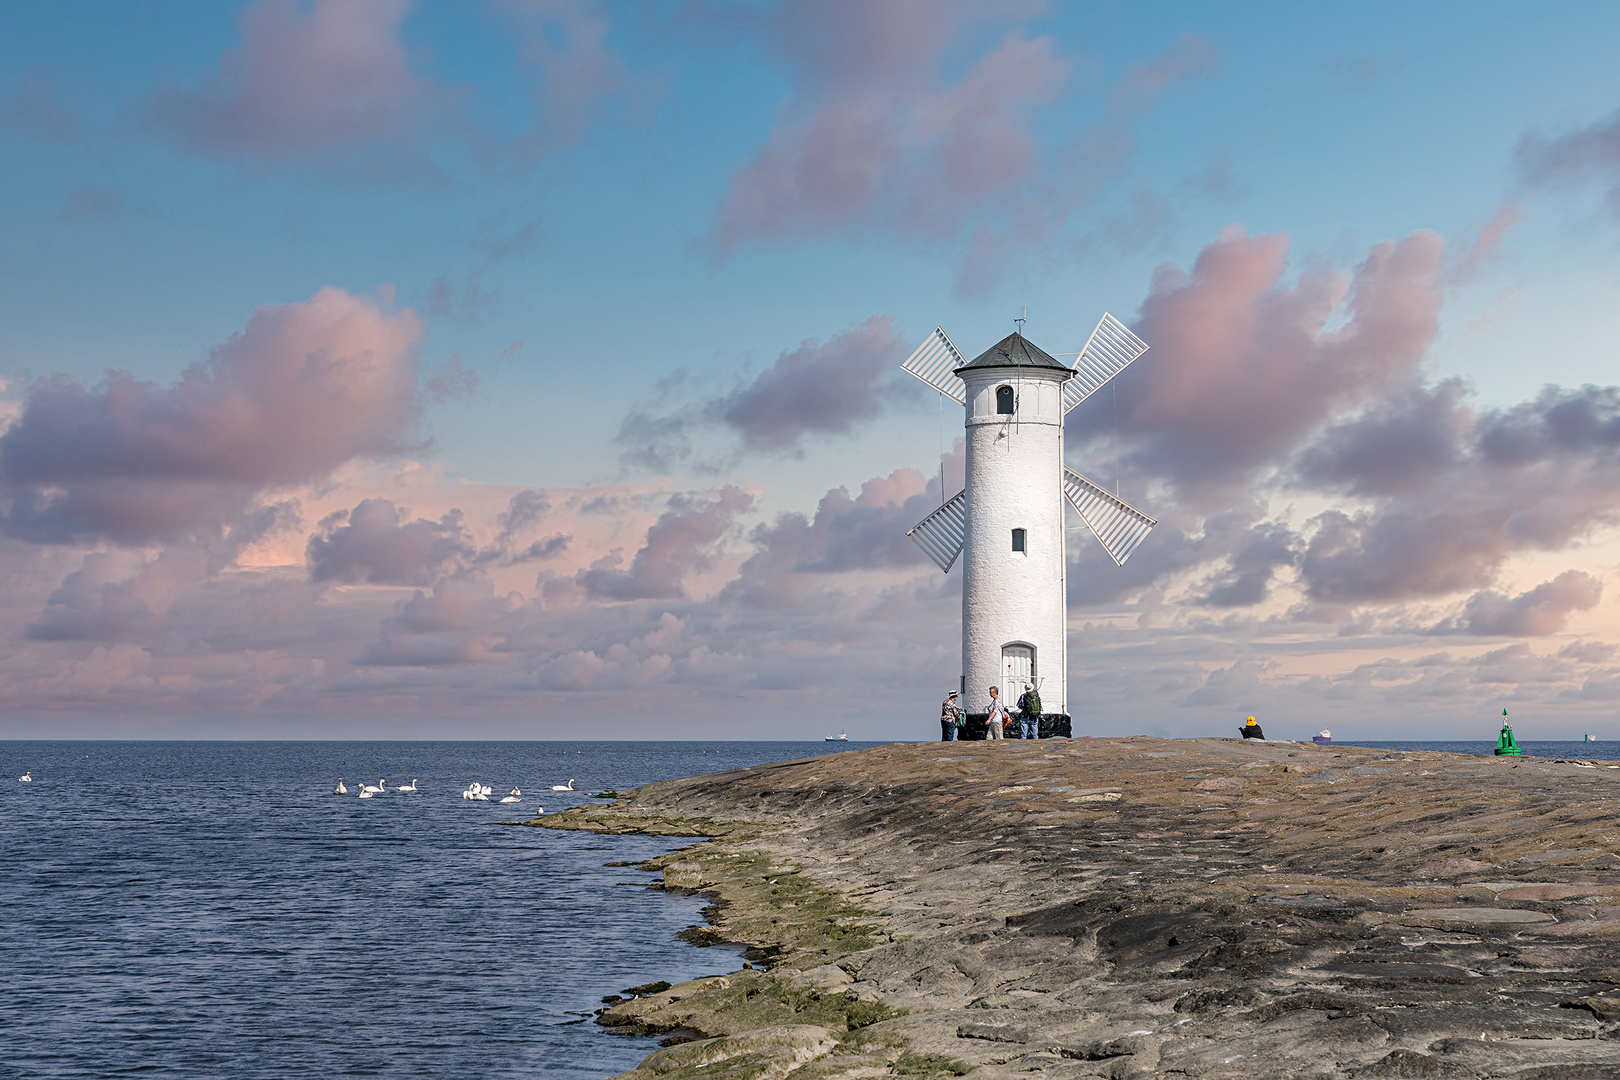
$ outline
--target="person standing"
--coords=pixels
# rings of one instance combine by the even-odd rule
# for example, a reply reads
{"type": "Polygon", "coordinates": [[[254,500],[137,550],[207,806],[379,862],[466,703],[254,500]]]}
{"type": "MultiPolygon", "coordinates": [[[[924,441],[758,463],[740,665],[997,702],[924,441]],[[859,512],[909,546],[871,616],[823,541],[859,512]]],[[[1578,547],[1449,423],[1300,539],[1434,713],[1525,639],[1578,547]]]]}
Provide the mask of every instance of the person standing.
{"type": "Polygon", "coordinates": [[[1254,716],[1250,716],[1240,730],[1242,738],[1247,739],[1251,738],[1264,740],[1263,732],[1254,716]]]}
{"type": "Polygon", "coordinates": [[[1024,692],[1020,697],[1017,704],[1020,711],[1020,738],[1033,740],[1039,738],[1039,718],[1042,710],[1039,694],[1031,684],[1026,684],[1024,692]]]}
{"type": "Polygon", "coordinates": [[[941,728],[941,741],[952,741],[956,739],[959,720],[959,713],[957,705],[958,692],[953,690],[948,693],[942,705],[942,710],[940,718],[941,728]]]}
{"type": "Polygon", "coordinates": [[[986,739],[1000,740],[1004,738],[1003,729],[1009,719],[1010,715],[1005,705],[1000,699],[998,686],[992,686],[988,688],[991,696],[990,710],[987,718],[986,739]]]}

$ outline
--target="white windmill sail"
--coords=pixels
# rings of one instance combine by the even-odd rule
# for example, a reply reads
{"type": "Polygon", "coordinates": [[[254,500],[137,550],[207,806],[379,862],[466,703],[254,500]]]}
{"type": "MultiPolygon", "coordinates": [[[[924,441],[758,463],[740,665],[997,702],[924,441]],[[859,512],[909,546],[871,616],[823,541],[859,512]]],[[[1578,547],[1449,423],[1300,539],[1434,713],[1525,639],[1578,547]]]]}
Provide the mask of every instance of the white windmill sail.
{"type": "Polygon", "coordinates": [[[906,532],[942,571],[948,573],[963,549],[967,526],[965,489],[906,532]]]}
{"type": "Polygon", "coordinates": [[[961,378],[954,374],[955,369],[965,366],[967,362],[941,328],[936,327],[932,335],[901,365],[903,369],[962,405],[966,404],[965,386],[961,378]]]}
{"type": "Polygon", "coordinates": [[[1075,376],[1065,382],[1063,390],[1063,413],[1067,413],[1114,377],[1150,347],[1110,314],[1105,312],[1074,365],[1075,376]]]}
{"type": "Polygon", "coordinates": [[[1065,467],[1063,480],[1064,494],[1116,563],[1122,566],[1133,551],[1146,537],[1157,522],[1083,476],[1065,467]]]}

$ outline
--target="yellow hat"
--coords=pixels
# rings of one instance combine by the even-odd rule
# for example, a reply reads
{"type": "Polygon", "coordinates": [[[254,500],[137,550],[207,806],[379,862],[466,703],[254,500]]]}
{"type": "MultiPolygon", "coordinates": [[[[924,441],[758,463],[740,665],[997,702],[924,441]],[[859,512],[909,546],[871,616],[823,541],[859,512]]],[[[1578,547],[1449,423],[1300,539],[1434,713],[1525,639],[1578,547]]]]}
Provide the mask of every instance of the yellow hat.
{"type": "Polygon", "coordinates": [[[1257,722],[1255,716],[1251,716],[1247,718],[1247,724],[1256,724],[1257,722]]]}

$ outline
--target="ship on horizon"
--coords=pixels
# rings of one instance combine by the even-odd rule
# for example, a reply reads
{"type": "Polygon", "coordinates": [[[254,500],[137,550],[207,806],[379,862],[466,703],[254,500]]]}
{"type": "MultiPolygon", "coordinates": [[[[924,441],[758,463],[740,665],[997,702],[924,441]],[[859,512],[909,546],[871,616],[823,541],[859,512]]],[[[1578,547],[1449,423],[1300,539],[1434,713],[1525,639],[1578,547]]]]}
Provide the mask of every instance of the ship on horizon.
{"type": "Polygon", "coordinates": [[[826,736],[824,741],[848,741],[848,736],[844,731],[840,731],[837,735],[830,735],[826,736]]]}
{"type": "Polygon", "coordinates": [[[1312,742],[1319,744],[1332,744],[1332,739],[1331,730],[1324,728],[1312,738],[1312,742]]]}

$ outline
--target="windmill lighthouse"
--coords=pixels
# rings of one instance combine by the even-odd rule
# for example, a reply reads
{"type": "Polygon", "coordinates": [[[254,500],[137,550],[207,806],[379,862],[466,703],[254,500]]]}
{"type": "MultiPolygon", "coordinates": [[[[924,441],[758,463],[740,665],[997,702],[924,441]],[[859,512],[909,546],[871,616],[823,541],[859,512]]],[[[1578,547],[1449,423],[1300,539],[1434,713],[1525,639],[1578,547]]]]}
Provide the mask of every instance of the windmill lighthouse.
{"type": "Polygon", "coordinates": [[[963,558],[962,703],[972,719],[989,711],[988,686],[998,686],[1010,708],[1027,683],[1039,689],[1045,709],[1040,734],[1071,734],[1067,705],[1065,499],[1121,566],[1157,522],[1063,464],[1063,421],[1068,412],[1113,378],[1149,347],[1106,312],[1071,368],[1015,332],[969,362],[938,327],[901,367],[965,407],[966,476],[964,489],[907,533],[947,574],[959,556],[963,558]]]}

